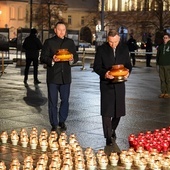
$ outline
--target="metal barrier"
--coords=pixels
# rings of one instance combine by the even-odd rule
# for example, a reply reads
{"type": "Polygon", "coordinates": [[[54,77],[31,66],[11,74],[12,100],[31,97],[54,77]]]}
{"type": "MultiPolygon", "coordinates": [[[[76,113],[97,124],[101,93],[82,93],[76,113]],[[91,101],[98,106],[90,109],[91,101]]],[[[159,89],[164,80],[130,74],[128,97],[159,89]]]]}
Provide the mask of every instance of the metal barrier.
{"type": "Polygon", "coordinates": [[[13,60],[10,59],[9,55],[9,51],[0,51],[1,54],[0,59],[1,73],[2,76],[5,72],[6,74],[5,69],[5,65],[12,64],[13,64],[13,60]]]}
{"type": "Polygon", "coordinates": [[[6,73],[3,71],[5,70],[4,67],[4,51],[1,51],[2,53],[1,65],[2,69],[1,74],[2,74],[6,73]]]}
{"type": "Polygon", "coordinates": [[[90,59],[94,60],[94,56],[89,57],[91,56],[87,56],[87,54],[91,54],[95,55],[95,51],[92,51],[84,50],[82,51],[77,51],[78,54],[82,54],[82,66],[81,70],[86,70],[85,65],[85,61],[86,59],[90,59]]]}
{"type": "MultiPolygon", "coordinates": [[[[87,59],[91,59],[93,63],[94,60],[95,55],[96,51],[87,50],[83,50],[81,51],[77,51],[78,54],[82,54],[82,66],[81,70],[86,70],[85,65],[86,58],[87,59]],[[86,56],[89,54],[94,54],[94,56],[86,56]]],[[[134,52],[129,52],[131,53],[135,53],[137,58],[138,57],[140,56],[143,57],[147,56],[145,55],[147,54],[152,54],[153,57],[156,57],[156,51],[152,52],[140,51],[136,51],[134,52]]],[[[91,68],[93,64],[92,62],[90,65],[90,66],[91,68]]]]}
{"type": "Polygon", "coordinates": [[[145,56],[147,54],[152,54],[152,56],[156,56],[156,52],[150,52],[140,51],[136,51],[134,52],[130,52],[130,53],[142,56],[143,54],[145,56]]]}

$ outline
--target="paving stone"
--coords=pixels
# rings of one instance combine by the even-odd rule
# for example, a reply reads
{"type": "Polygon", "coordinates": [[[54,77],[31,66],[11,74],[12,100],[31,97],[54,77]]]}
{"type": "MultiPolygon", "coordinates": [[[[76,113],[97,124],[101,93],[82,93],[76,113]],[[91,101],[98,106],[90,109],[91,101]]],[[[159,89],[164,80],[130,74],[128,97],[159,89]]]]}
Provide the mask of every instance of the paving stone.
{"type": "MultiPolygon", "coordinates": [[[[73,79],[71,87],[70,100],[70,109],[68,118],[66,122],[68,135],[75,133],[78,139],[80,144],[83,148],[92,147],[96,152],[100,149],[104,149],[108,155],[113,151],[120,152],[129,148],[128,137],[131,133],[137,134],[140,132],[144,132],[158,128],[168,127],[170,124],[170,99],[159,99],[158,96],[160,92],[160,85],[158,73],[155,64],[152,63],[153,67],[149,68],[145,67],[145,63],[137,62],[137,67],[134,67],[132,72],[126,84],[126,116],[122,117],[119,125],[116,131],[117,137],[113,146],[105,146],[105,140],[103,136],[102,123],[100,113],[100,102],[99,79],[90,66],[90,61],[85,64],[85,70],[81,70],[81,66],[76,66],[72,67],[72,75],[73,79]]],[[[26,88],[23,83],[23,73],[24,67],[20,66],[16,66],[16,62],[15,63],[5,66],[5,74],[1,75],[0,80],[0,132],[5,131],[6,130],[9,134],[13,128],[19,132],[23,127],[30,131],[32,127],[37,127],[39,132],[44,128],[49,132],[51,128],[48,118],[48,105],[46,79],[46,71],[40,63],[39,68],[39,78],[42,83],[37,86],[33,84],[32,70],[30,73],[28,83],[30,87],[26,88]]],[[[23,158],[28,154],[33,154],[36,160],[41,152],[34,152],[29,150],[28,148],[24,150],[21,146],[13,147],[9,144],[5,145],[0,142],[0,160],[5,160],[9,166],[10,161],[15,157],[18,157],[23,164],[23,158]]],[[[121,164],[119,168],[114,168],[108,165],[108,169],[124,169],[121,164]]]]}

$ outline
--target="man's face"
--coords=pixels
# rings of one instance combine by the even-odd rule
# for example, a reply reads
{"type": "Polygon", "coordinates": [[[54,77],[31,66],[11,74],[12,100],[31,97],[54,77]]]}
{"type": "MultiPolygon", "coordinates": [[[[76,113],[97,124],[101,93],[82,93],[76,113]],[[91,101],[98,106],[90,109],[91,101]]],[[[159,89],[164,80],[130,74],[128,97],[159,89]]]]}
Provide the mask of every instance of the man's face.
{"type": "Polygon", "coordinates": [[[170,39],[170,37],[168,35],[164,35],[163,40],[164,40],[164,44],[166,44],[170,39]]]}
{"type": "Polygon", "coordinates": [[[120,41],[120,36],[116,35],[114,37],[110,36],[108,36],[108,41],[109,45],[113,48],[116,48],[120,41]]]}
{"type": "Polygon", "coordinates": [[[64,37],[66,33],[66,26],[63,24],[58,24],[54,29],[54,31],[59,38],[64,38],[64,37]]]}

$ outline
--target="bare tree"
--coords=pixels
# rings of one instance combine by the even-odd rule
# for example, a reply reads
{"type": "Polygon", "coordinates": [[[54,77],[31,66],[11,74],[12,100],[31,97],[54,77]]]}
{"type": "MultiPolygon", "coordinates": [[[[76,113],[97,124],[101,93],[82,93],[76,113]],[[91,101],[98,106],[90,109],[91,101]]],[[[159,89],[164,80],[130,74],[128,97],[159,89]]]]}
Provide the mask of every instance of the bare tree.
{"type": "Polygon", "coordinates": [[[127,11],[122,12],[118,11],[109,11],[105,12],[105,27],[112,28],[116,27],[125,26],[133,32],[134,29],[136,34],[138,38],[139,37],[143,36],[144,33],[147,33],[147,35],[155,34],[157,32],[163,33],[164,29],[170,26],[170,4],[169,0],[153,0],[150,6],[149,5],[149,0],[140,0],[137,2],[137,6],[135,10],[135,8],[130,8],[127,4],[131,1],[127,1],[126,7],[127,5],[127,11]]]}
{"type": "Polygon", "coordinates": [[[33,16],[33,20],[35,24],[36,23],[38,27],[41,27],[41,29],[46,29],[50,30],[54,26],[57,21],[64,21],[64,18],[62,16],[62,12],[67,10],[68,6],[67,5],[64,1],[60,0],[40,0],[38,4],[34,4],[33,16]]]}
{"type": "Polygon", "coordinates": [[[170,16],[169,5],[169,1],[167,0],[157,0],[153,1],[149,10],[147,11],[146,12],[143,19],[144,19],[148,26],[149,25],[153,25],[157,32],[158,31],[162,32],[166,27],[168,27],[170,24],[170,16]]]}
{"type": "Polygon", "coordinates": [[[146,11],[143,17],[143,18],[145,22],[145,26],[148,27],[152,28],[155,32],[155,45],[160,45],[158,44],[162,43],[162,37],[165,29],[169,27],[170,25],[170,4],[169,0],[154,0],[151,4],[149,11],[146,11]]]}

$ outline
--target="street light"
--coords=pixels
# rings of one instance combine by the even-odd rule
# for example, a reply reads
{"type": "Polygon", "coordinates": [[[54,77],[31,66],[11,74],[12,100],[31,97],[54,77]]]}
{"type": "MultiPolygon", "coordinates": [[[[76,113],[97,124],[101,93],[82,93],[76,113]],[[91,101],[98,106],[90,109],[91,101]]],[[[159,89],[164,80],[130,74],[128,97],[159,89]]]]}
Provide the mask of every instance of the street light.
{"type": "MultiPolygon", "coordinates": [[[[1,17],[2,12],[0,9],[0,15],[1,17]]],[[[0,20],[1,22],[1,18],[0,16],[0,20]]]]}
{"type": "Polygon", "coordinates": [[[101,31],[104,31],[104,0],[102,0],[101,7],[101,31]]]}
{"type": "Polygon", "coordinates": [[[30,30],[32,27],[32,4],[33,4],[32,0],[30,0],[30,30]]]}

